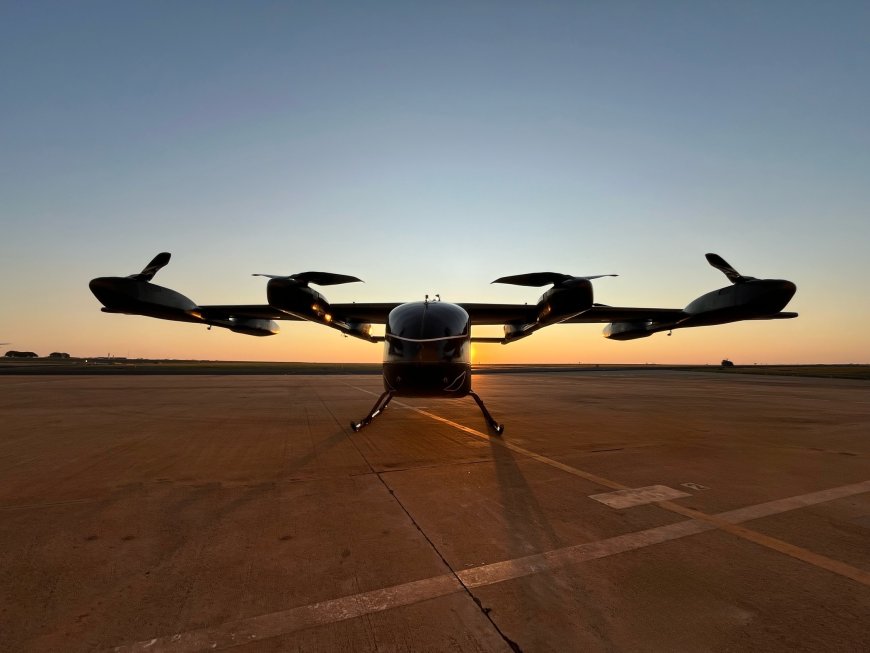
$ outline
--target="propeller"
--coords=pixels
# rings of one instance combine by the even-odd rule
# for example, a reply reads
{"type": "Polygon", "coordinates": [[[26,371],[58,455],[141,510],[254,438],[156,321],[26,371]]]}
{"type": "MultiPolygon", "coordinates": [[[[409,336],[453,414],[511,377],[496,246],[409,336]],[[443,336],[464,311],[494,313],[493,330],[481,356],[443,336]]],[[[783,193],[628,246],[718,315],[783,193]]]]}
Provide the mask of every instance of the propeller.
{"type": "Polygon", "coordinates": [[[303,286],[307,286],[310,283],[323,286],[334,285],[357,282],[362,282],[362,280],[354,276],[323,272],[310,271],[291,275],[275,275],[256,273],[252,275],[266,277],[270,279],[277,279],[292,280],[303,286]]]}
{"type": "Polygon", "coordinates": [[[490,283],[498,283],[534,287],[538,287],[552,284],[556,287],[563,287],[570,286],[572,281],[577,280],[591,280],[610,276],[614,277],[619,275],[612,274],[585,276],[577,277],[559,273],[551,272],[538,272],[502,277],[490,283]]]}
{"type": "Polygon", "coordinates": [[[150,281],[158,271],[168,264],[171,254],[167,252],[163,252],[155,256],[147,266],[139,273],[129,275],[128,278],[139,281],[150,281]]]}
{"type": "Polygon", "coordinates": [[[743,276],[738,272],[720,256],[714,253],[707,253],[705,256],[709,264],[713,267],[719,270],[734,284],[744,283],[748,281],[757,280],[753,277],[743,276]]]}

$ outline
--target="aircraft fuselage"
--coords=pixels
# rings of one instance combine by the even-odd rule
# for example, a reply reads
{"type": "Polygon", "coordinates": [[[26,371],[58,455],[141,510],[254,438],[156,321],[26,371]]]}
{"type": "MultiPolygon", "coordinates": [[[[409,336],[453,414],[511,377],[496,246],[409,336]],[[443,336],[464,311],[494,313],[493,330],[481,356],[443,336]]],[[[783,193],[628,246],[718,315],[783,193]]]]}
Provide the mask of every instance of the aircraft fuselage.
{"type": "Polygon", "coordinates": [[[464,397],[471,389],[471,372],[470,349],[471,328],[469,315],[461,306],[445,302],[418,301],[402,304],[391,311],[387,319],[384,340],[383,375],[384,389],[398,396],[421,397],[464,397]]]}

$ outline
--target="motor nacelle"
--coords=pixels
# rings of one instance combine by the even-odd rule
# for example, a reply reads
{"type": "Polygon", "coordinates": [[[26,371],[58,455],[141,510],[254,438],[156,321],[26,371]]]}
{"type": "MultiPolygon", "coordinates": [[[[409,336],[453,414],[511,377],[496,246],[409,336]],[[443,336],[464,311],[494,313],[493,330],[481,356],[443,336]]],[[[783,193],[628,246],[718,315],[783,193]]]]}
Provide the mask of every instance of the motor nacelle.
{"type": "Polygon", "coordinates": [[[185,296],[171,289],[128,277],[102,277],[91,280],[89,286],[92,292],[104,306],[103,311],[111,313],[122,313],[185,321],[199,321],[196,304],[185,296]]]}
{"type": "Polygon", "coordinates": [[[593,293],[591,281],[584,278],[572,278],[562,284],[547,291],[540,297],[536,306],[536,317],[534,322],[514,322],[504,324],[504,342],[512,341],[529,336],[540,328],[567,320],[589,309],[593,302],[593,293]]]}
{"type": "Polygon", "coordinates": [[[236,333],[254,336],[267,336],[276,335],[281,329],[275,321],[265,319],[249,318],[229,318],[229,325],[219,324],[236,333]]]}
{"type": "Polygon", "coordinates": [[[603,331],[603,337],[614,340],[630,340],[648,337],[657,331],[654,324],[651,320],[645,320],[641,321],[628,321],[611,323],[606,326],[603,331]]]}
{"type": "Polygon", "coordinates": [[[367,340],[371,340],[373,337],[371,333],[372,329],[372,324],[359,322],[348,321],[346,324],[346,329],[341,329],[345,334],[349,335],[367,340]]]}
{"type": "Polygon", "coordinates": [[[564,282],[560,285],[545,292],[539,299],[537,305],[537,322],[542,325],[546,325],[563,321],[589,309],[593,303],[593,290],[591,280],[579,277],[575,277],[564,282]]]}
{"type": "Polygon", "coordinates": [[[267,285],[267,298],[270,305],[283,311],[289,312],[304,318],[323,318],[329,314],[329,305],[325,297],[310,287],[291,278],[272,278],[267,285]]]}
{"type": "Polygon", "coordinates": [[[702,325],[709,316],[711,323],[718,323],[769,316],[778,313],[789,303],[796,291],[796,286],[792,281],[771,279],[767,280],[755,279],[749,279],[715,290],[700,296],[685,307],[684,312],[693,318],[692,324],[702,325]]]}

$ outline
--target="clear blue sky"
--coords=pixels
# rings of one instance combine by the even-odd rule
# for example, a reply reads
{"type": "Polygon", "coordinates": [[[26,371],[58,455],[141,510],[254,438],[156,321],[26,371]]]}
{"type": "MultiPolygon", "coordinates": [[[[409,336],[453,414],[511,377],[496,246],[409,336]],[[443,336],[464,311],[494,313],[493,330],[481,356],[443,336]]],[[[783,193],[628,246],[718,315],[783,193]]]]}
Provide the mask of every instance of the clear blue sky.
{"type": "Polygon", "coordinates": [[[605,342],[595,326],[560,327],[507,348],[484,347],[480,357],[491,360],[700,361],[722,358],[808,362],[870,362],[870,255],[870,4],[802,2],[22,2],[0,4],[0,340],[17,349],[186,357],[292,360],[380,360],[378,348],[288,322],[281,336],[259,339],[141,318],[104,315],[86,287],[90,277],[137,272],[157,251],[172,251],[174,261],[155,279],[203,303],[263,303],[265,283],[250,272],[287,273],[313,269],[358,275],[368,283],[329,290],[333,301],[417,299],[430,292],[455,301],[535,301],[536,291],[488,285],[497,276],[545,269],[576,274],[621,273],[619,278],[596,281],[597,301],[613,304],[680,307],[726,280],[703,261],[704,252],[717,251],[747,275],[789,278],[799,285],[790,308],[802,312],[798,320],[699,329],[632,343],[605,342]]]}

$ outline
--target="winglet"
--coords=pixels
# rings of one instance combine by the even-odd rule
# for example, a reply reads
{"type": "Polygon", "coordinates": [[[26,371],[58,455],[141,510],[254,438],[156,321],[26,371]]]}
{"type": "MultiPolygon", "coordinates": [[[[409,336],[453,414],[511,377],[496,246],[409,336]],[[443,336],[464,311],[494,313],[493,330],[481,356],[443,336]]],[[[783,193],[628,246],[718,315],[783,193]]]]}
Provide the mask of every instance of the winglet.
{"type": "Polygon", "coordinates": [[[140,281],[151,281],[157,272],[165,266],[167,265],[171,257],[171,254],[167,252],[163,252],[155,256],[151,261],[140,273],[129,275],[128,278],[140,281]]]}
{"type": "Polygon", "coordinates": [[[719,270],[734,284],[742,283],[755,279],[752,277],[747,277],[742,275],[738,272],[720,256],[714,253],[707,253],[705,256],[709,264],[713,267],[719,270]]]}

